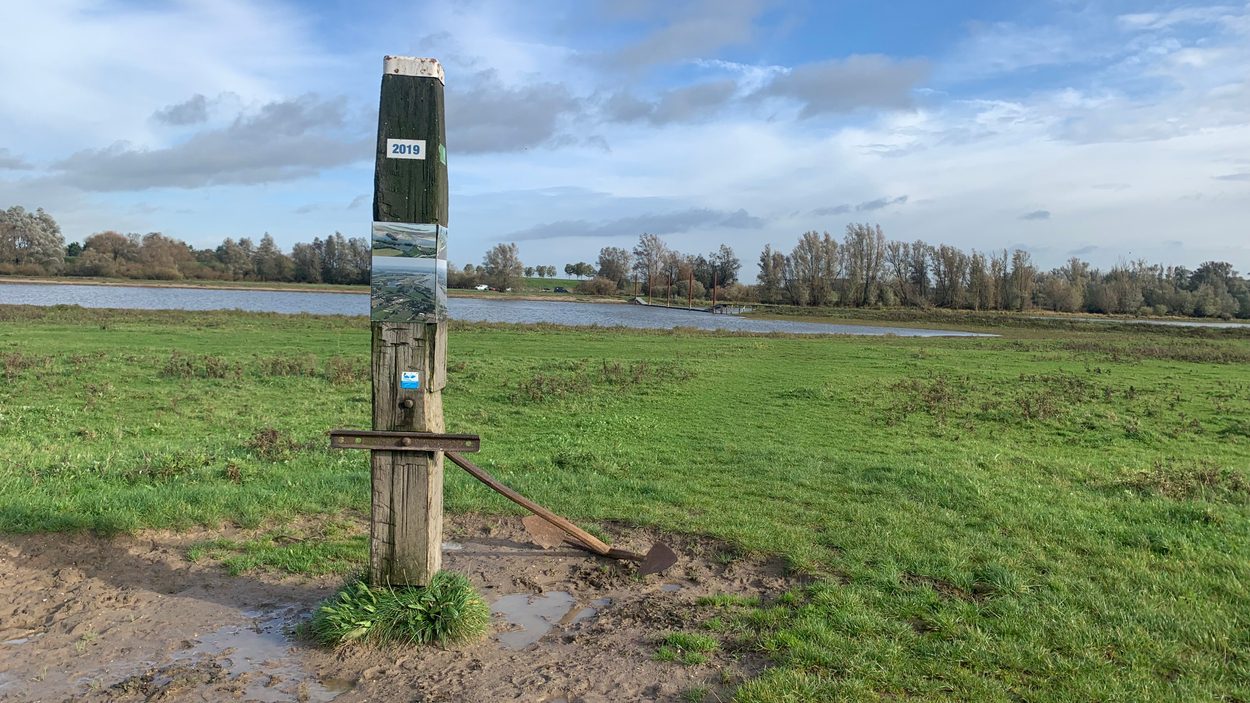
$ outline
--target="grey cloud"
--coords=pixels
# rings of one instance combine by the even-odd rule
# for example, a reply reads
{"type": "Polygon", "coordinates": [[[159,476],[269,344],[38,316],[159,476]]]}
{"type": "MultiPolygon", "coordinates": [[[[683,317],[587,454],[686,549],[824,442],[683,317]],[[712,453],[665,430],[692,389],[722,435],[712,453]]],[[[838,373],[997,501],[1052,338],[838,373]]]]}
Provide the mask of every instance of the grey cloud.
{"type": "Polygon", "coordinates": [[[835,206],[828,206],[819,208],[812,210],[810,214],[820,216],[836,215],[849,213],[852,209],[852,206],[848,204],[842,204],[835,206]]]}
{"type": "Polygon", "coordinates": [[[1024,220],[1049,220],[1051,216],[1050,210],[1035,210],[1021,215],[1019,219],[1024,220]]]}
{"type": "Polygon", "coordinates": [[[1226,174],[1213,177],[1218,180],[1233,181],[1250,181],[1250,172],[1243,172],[1237,173],[1226,174]]]}
{"type": "Polygon", "coordinates": [[[355,209],[369,203],[371,199],[371,196],[367,194],[361,194],[354,197],[348,205],[346,209],[355,209]]]}
{"type": "Polygon", "coordinates": [[[660,3],[644,8],[635,8],[638,14],[658,15],[660,28],[639,41],[618,50],[597,55],[597,61],[608,66],[634,70],[668,62],[705,56],[728,46],[747,44],[755,36],[755,20],[763,11],[767,3],[763,0],[702,0],[694,3],[660,3]]]}
{"type": "Polygon", "coordinates": [[[745,229],[758,228],[764,226],[765,221],[758,217],[750,215],[746,210],[741,208],[730,214],[717,224],[720,226],[736,229],[745,229]]]}
{"type": "Polygon", "coordinates": [[[620,122],[647,120],[654,124],[660,125],[674,122],[693,121],[709,117],[722,106],[730,101],[737,89],[736,81],[728,79],[697,84],[667,91],[654,103],[644,101],[626,93],[616,93],[604,103],[604,112],[608,118],[620,122]]]}
{"type": "Polygon", "coordinates": [[[791,98],[803,104],[800,116],[806,118],[827,114],[847,113],[863,108],[906,108],[912,105],[912,90],[929,75],[928,63],[918,60],[897,61],[881,55],[856,55],[843,59],[836,59],[798,66],[788,73],[779,75],[768,85],[757,91],[756,96],[791,98]]]}
{"type": "Polygon", "coordinates": [[[909,198],[908,194],[892,198],[884,197],[859,203],[855,205],[847,204],[842,204],[835,206],[826,206],[812,210],[809,214],[817,216],[826,216],[846,214],[852,212],[863,212],[880,210],[895,205],[905,204],[909,198]]]}
{"type": "Polygon", "coordinates": [[[609,97],[604,103],[602,107],[604,114],[613,121],[626,122],[638,121],[648,118],[654,113],[655,105],[637,98],[633,95],[625,92],[618,92],[609,97]]]}
{"type": "Polygon", "coordinates": [[[186,101],[167,106],[153,113],[152,117],[155,121],[172,126],[184,126],[202,123],[208,120],[208,102],[205,96],[201,94],[196,94],[186,101]]]}
{"type": "Polygon", "coordinates": [[[1091,254],[1100,250],[1099,246],[1092,245],[1088,245],[1068,252],[1066,253],[1070,256],[1083,256],[1091,254]]]}
{"type": "Polygon", "coordinates": [[[908,198],[907,194],[893,198],[881,198],[856,205],[855,210],[858,212],[879,210],[894,205],[906,204],[908,198]]]}
{"type": "Polygon", "coordinates": [[[53,165],[54,181],[90,191],[124,191],[162,187],[191,188],[229,184],[253,184],[292,180],[313,175],[324,169],[371,158],[373,141],[346,131],[343,99],[324,101],[312,94],[298,98],[266,104],[256,115],[242,116],[226,127],[201,131],[180,144],[160,149],[141,149],[122,142],[103,149],[81,151],[53,165]]]}
{"type": "Polygon", "coordinates": [[[565,85],[560,83],[539,83],[516,87],[505,86],[493,69],[477,73],[462,85],[467,87],[448,91],[446,102],[448,131],[448,147],[462,153],[505,152],[522,150],[542,144],[557,136],[562,117],[579,115],[583,109],[582,101],[574,97],[565,85]]]}
{"type": "Polygon", "coordinates": [[[15,170],[29,170],[35,167],[24,159],[12,153],[6,148],[0,148],[0,169],[15,170]]]}
{"type": "Polygon", "coordinates": [[[584,220],[568,220],[541,224],[507,235],[507,239],[530,240],[576,237],[601,238],[624,236],[636,237],[644,232],[660,235],[679,233],[705,227],[721,227],[737,229],[748,229],[762,227],[765,222],[742,209],[732,212],[693,208],[688,210],[666,213],[655,213],[595,223],[584,220]]]}

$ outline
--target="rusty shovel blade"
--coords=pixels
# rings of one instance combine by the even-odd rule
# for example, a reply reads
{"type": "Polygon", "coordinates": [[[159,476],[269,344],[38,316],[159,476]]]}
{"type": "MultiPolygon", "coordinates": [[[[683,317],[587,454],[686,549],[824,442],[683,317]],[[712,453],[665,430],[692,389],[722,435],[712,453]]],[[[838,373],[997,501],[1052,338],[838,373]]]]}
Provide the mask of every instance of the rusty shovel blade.
{"type": "Polygon", "coordinates": [[[553,525],[538,515],[530,515],[523,518],[522,522],[533,543],[545,549],[551,549],[564,543],[566,539],[566,533],[558,527],[553,525]]]}
{"type": "Polygon", "coordinates": [[[663,572],[675,564],[678,560],[677,554],[669,547],[662,543],[656,543],[650,549],[639,564],[637,573],[641,576],[663,572]]]}

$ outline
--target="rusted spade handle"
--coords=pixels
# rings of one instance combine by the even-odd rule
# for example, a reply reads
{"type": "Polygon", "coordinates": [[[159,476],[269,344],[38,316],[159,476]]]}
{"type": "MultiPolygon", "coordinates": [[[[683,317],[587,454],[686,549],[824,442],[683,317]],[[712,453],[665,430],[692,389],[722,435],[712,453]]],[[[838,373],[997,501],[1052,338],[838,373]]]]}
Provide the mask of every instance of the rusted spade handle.
{"type": "MultiPolygon", "coordinates": [[[[531,511],[538,517],[577,540],[572,544],[609,558],[629,560],[640,563],[636,572],[642,576],[663,572],[678,561],[678,555],[664,543],[657,543],[644,555],[610,546],[566,519],[530,500],[499,482],[489,474],[454,451],[446,451],[445,456],[472,476],[515,503],[531,511]]],[[[540,543],[549,540],[551,546],[559,542],[559,537],[537,534],[530,522],[531,518],[525,518],[526,527],[540,543]]]]}
{"type": "MultiPolygon", "coordinates": [[[[621,558],[620,550],[615,550],[605,543],[561,516],[532,501],[501,483],[492,476],[466,459],[456,452],[449,451],[444,454],[455,464],[486,485],[515,503],[527,509],[581,542],[592,551],[600,555],[621,558]]],[[[639,562],[643,555],[632,555],[639,562]]]]}

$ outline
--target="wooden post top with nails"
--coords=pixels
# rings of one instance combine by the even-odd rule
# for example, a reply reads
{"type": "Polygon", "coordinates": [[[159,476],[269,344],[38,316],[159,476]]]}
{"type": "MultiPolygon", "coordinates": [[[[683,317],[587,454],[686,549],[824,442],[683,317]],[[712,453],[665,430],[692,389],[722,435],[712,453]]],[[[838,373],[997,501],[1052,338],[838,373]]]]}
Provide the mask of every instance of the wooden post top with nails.
{"type": "MultiPolygon", "coordinates": [[[[444,113],[444,72],[435,59],[387,56],[383,62],[379,108],[373,208],[374,232],[387,223],[428,226],[439,239],[433,266],[446,261],[443,245],[448,219],[448,197],[444,113]]],[[[369,579],[375,585],[426,585],[441,567],[443,451],[411,452],[376,450],[370,453],[372,486],[369,579]]],[[[444,423],[441,392],[445,384],[447,338],[438,293],[446,278],[433,277],[435,307],[430,314],[402,321],[377,320],[379,288],[378,267],[375,262],[373,287],[375,319],[372,323],[372,372],[373,430],[443,433],[444,423]]]]}

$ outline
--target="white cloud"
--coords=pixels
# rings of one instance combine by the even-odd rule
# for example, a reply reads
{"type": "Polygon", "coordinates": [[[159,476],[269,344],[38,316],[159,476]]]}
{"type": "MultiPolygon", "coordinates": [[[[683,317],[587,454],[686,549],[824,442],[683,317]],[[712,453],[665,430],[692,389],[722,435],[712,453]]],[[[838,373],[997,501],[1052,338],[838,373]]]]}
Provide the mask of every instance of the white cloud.
{"type": "Polygon", "coordinates": [[[0,126],[6,134],[18,134],[41,150],[68,152],[122,139],[147,144],[153,137],[148,116],[157,108],[187,100],[191,95],[235,92],[250,102],[272,99],[284,93],[284,80],[315,61],[302,35],[305,22],[298,13],[273,5],[260,5],[242,0],[190,0],[172,5],[150,4],[129,7],[87,0],[47,0],[0,3],[0,26],[6,27],[4,50],[0,58],[0,126]]]}

